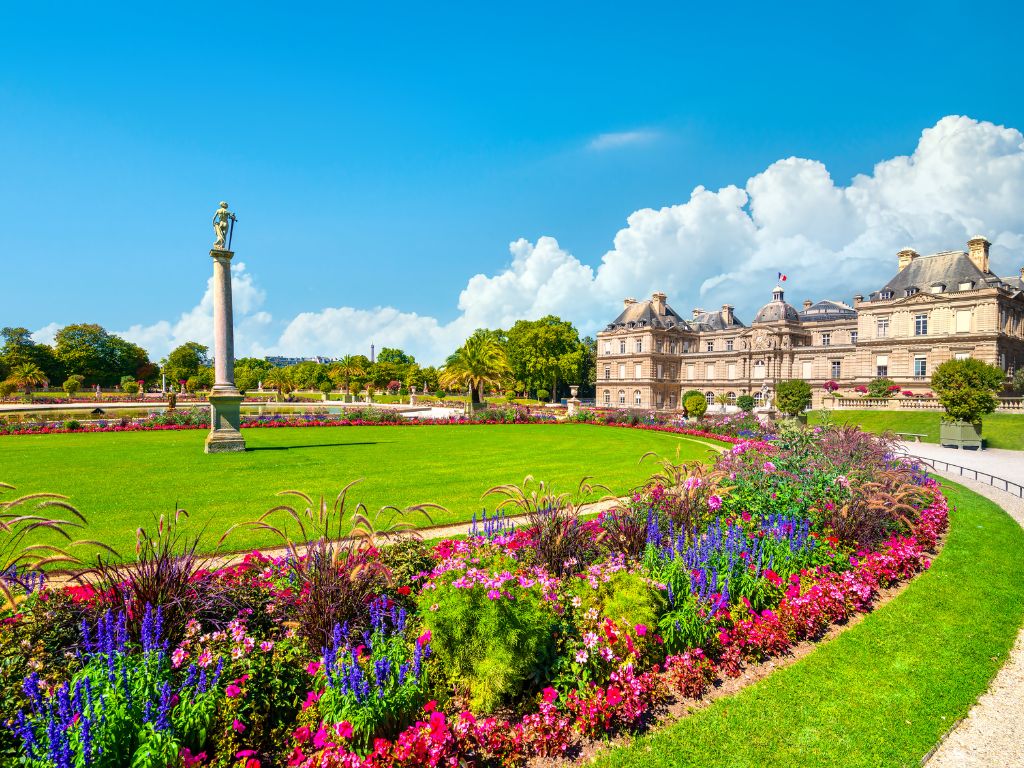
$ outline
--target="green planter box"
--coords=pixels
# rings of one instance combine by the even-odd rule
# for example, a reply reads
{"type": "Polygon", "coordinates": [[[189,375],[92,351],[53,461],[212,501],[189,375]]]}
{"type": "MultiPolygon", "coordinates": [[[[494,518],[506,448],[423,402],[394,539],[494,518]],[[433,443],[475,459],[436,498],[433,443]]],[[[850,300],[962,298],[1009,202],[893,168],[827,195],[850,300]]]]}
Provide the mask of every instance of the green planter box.
{"type": "Polygon", "coordinates": [[[953,447],[965,449],[979,449],[983,447],[980,427],[976,428],[972,423],[959,421],[953,422],[943,420],[940,425],[940,444],[945,447],[953,447]]]}

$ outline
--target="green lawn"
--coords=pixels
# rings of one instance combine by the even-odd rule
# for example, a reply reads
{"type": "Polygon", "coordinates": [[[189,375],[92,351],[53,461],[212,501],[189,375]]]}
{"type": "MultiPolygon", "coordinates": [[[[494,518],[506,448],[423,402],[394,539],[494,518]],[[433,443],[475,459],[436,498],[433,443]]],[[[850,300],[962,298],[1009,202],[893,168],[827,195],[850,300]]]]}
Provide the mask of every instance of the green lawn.
{"type": "MultiPolygon", "coordinates": [[[[866,431],[877,433],[888,431],[924,434],[923,442],[938,443],[939,434],[940,412],[919,411],[838,410],[830,411],[833,422],[856,424],[866,431]]],[[[988,447],[1017,450],[1024,450],[1024,414],[991,414],[984,417],[982,433],[988,447]]],[[[809,424],[820,422],[821,412],[816,411],[809,414],[809,424]]]]}
{"type": "MultiPolygon", "coordinates": [[[[301,490],[316,498],[320,493],[333,497],[350,480],[365,479],[349,495],[350,502],[363,501],[372,512],[386,504],[440,503],[451,512],[433,515],[434,524],[466,520],[485,506],[480,496],[493,485],[522,481],[527,474],[554,483],[558,490],[573,491],[587,474],[619,493],[626,492],[654,472],[653,463],[637,464],[647,450],[671,457],[679,447],[683,459],[706,458],[711,448],[700,440],[644,430],[614,429],[578,424],[544,425],[410,426],[311,428],[260,428],[244,430],[249,450],[242,454],[204,455],[202,430],[0,437],[0,480],[16,487],[18,493],[47,491],[65,494],[90,521],[85,535],[126,551],[134,545],[134,529],[180,505],[199,525],[208,525],[209,539],[216,539],[230,524],[252,519],[281,501],[274,494],[283,489],[301,490]]],[[[228,544],[233,550],[272,543],[272,539],[246,532],[233,535],[228,544]]]]}
{"type": "Polygon", "coordinates": [[[997,506],[960,486],[948,484],[949,498],[957,505],[947,545],[930,570],[913,582],[900,596],[800,662],[669,727],[601,756],[599,766],[620,768],[703,766],[777,768],[915,766],[957,719],[963,717],[1005,660],[1024,615],[1024,531],[997,506]]]}

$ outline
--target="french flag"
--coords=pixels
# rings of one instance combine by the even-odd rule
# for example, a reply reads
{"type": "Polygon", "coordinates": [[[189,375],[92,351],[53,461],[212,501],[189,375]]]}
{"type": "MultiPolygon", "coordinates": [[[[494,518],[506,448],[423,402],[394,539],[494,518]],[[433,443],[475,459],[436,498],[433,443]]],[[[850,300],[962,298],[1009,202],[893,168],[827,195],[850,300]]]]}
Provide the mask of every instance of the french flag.
{"type": "Polygon", "coordinates": [[[787,280],[787,275],[784,274],[780,272],[778,274],[778,281],[783,282],[787,280]]]}

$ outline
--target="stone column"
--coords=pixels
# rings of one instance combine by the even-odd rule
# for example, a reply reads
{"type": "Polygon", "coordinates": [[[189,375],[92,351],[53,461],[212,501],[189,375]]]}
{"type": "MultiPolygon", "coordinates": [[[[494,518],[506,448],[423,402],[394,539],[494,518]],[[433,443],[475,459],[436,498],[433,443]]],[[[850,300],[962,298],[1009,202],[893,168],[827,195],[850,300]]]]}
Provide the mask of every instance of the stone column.
{"type": "Polygon", "coordinates": [[[240,424],[240,405],[243,398],[235,386],[233,375],[234,362],[232,292],[230,268],[233,252],[214,248],[209,252],[213,259],[214,279],[213,293],[214,303],[214,335],[215,383],[209,398],[211,410],[211,430],[205,441],[205,453],[245,451],[245,441],[239,430],[240,424]]]}

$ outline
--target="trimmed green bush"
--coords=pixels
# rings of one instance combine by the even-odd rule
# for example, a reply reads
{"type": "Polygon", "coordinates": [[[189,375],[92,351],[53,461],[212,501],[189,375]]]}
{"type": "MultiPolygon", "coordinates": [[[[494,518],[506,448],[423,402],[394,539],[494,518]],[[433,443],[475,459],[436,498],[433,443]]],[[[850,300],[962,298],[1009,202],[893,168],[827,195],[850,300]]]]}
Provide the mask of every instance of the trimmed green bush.
{"type": "Polygon", "coordinates": [[[801,413],[812,404],[812,395],[810,385],[805,381],[797,379],[780,382],[776,390],[776,405],[780,411],[791,416],[795,416],[801,413]]]}
{"type": "Polygon", "coordinates": [[[537,399],[541,401],[546,401],[550,397],[550,393],[548,390],[540,389],[537,392],[537,399]]]}
{"type": "Polygon", "coordinates": [[[993,413],[998,405],[997,394],[1004,388],[1005,374],[1001,368],[973,358],[946,361],[937,367],[932,376],[931,385],[950,420],[980,425],[982,415],[993,413]]]}
{"type": "Polygon", "coordinates": [[[684,403],[684,407],[688,416],[699,419],[706,413],[707,407],[707,403],[705,397],[699,393],[688,396],[684,403]]]}
{"type": "Polygon", "coordinates": [[[736,403],[741,410],[748,413],[752,412],[755,406],[755,399],[750,395],[742,395],[737,398],[736,403]]]}

